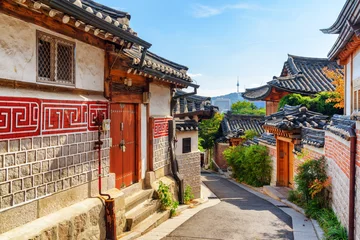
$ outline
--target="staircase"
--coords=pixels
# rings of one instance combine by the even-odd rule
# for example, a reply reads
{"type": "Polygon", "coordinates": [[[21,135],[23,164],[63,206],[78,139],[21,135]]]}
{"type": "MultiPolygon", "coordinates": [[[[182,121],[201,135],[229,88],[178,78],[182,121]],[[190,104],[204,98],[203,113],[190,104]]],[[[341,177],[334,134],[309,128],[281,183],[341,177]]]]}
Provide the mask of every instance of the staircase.
{"type": "Polygon", "coordinates": [[[120,239],[136,239],[168,219],[170,215],[169,211],[160,211],[161,204],[159,199],[154,198],[154,189],[148,189],[146,190],[139,190],[134,194],[126,196],[125,201],[125,210],[126,222],[124,232],[120,237],[120,239]]]}

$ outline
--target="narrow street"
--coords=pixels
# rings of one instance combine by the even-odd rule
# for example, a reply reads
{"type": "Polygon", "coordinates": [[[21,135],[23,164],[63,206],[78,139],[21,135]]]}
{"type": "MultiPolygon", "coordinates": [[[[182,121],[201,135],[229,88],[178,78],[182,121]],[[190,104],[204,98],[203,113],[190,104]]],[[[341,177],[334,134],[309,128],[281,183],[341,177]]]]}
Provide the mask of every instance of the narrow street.
{"type": "Polygon", "coordinates": [[[228,181],[218,176],[205,174],[203,178],[204,184],[222,201],[218,204],[201,211],[195,215],[163,239],[165,240],[208,239],[232,239],[236,240],[249,239],[294,239],[292,229],[292,222],[291,217],[286,214],[278,208],[270,203],[264,200],[228,181]]]}

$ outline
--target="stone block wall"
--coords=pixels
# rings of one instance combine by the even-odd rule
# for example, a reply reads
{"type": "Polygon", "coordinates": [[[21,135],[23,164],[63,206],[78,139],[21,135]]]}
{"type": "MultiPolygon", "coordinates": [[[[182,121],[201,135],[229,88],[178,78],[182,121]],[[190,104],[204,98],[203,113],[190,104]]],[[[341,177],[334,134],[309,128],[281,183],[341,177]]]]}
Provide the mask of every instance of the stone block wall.
{"type": "Polygon", "coordinates": [[[170,160],[168,136],[162,136],[164,137],[155,138],[153,142],[153,158],[154,170],[156,170],[160,168],[162,168],[170,164],[170,160]]]}
{"type": "Polygon", "coordinates": [[[222,169],[226,169],[228,167],[227,164],[225,157],[224,158],[223,153],[229,146],[229,144],[227,143],[216,143],[214,149],[214,160],[218,166],[222,169]]]}
{"type": "Polygon", "coordinates": [[[200,198],[201,196],[201,174],[200,157],[200,153],[201,152],[197,151],[196,152],[192,152],[184,154],[177,155],[176,157],[180,174],[184,177],[184,186],[185,188],[188,184],[191,188],[195,198],[200,198]]]}

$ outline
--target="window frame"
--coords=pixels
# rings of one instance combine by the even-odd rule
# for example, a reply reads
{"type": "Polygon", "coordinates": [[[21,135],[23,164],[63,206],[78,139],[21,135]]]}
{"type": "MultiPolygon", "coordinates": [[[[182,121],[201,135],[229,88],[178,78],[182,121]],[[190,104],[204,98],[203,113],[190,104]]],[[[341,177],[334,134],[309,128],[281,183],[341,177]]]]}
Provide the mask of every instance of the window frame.
{"type": "Polygon", "coordinates": [[[182,152],[183,154],[188,153],[190,153],[192,151],[191,146],[191,137],[187,137],[189,138],[183,138],[182,141],[182,152]],[[190,141],[186,144],[185,145],[185,141],[190,141]],[[188,147],[187,145],[188,143],[188,147]],[[186,146],[186,150],[185,148],[186,146]]]}
{"type": "Polygon", "coordinates": [[[76,86],[76,71],[75,73],[76,65],[76,43],[48,33],[37,30],[36,33],[36,82],[57,85],[62,85],[74,87],[76,86]],[[57,61],[58,63],[57,56],[57,47],[59,43],[68,46],[72,46],[72,61],[71,74],[72,76],[71,81],[65,81],[57,79],[57,61]],[[39,51],[39,41],[43,35],[51,39],[50,44],[50,76],[49,80],[44,79],[44,78],[39,76],[39,69],[40,71],[39,65],[40,61],[39,60],[40,56],[39,51]]]}

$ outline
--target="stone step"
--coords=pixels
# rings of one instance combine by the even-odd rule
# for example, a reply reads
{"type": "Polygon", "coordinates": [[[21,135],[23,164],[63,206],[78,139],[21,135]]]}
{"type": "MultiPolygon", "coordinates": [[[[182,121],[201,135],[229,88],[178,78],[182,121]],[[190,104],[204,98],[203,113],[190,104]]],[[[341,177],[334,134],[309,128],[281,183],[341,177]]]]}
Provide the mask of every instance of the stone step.
{"type": "Polygon", "coordinates": [[[164,211],[159,211],[154,213],[145,219],[139,224],[130,232],[128,232],[122,235],[117,239],[125,240],[129,240],[138,239],[140,236],[145,234],[151,230],[155,228],[165,221],[170,218],[170,212],[171,211],[168,210],[164,211]]]}
{"type": "Polygon", "coordinates": [[[151,215],[159,210],[161,205],[159,200],[155,199],[151,199],[144,202],[138,205],[134,208],[125,214],[126,218],[126,231],[130,231],[137,225],[142,221],[151,215]]]}
{"type": "Polygon", "coordinates": [[[126,198],[125,199],[125,211],[128,212],[140,204],[152,198],[153,196],[154,190],[150,189],[148,190],[141,190],[138,192],[126,198]]]}
{"type": "Polygon", "coordinates": [[[129,197],[142,190],[142,185],[139,183],[135,183],[125,188],[121,189],[121,192],[123,192],[125,198],[129,197]]]}

